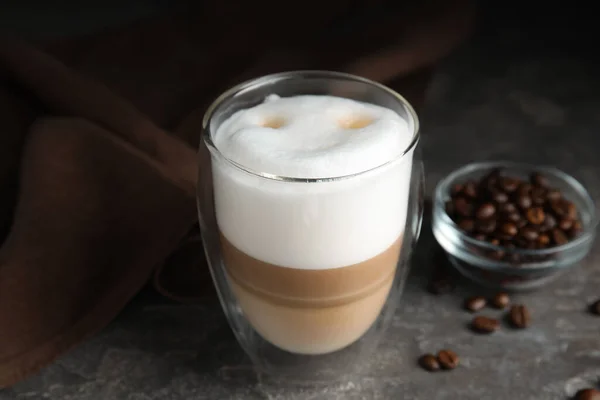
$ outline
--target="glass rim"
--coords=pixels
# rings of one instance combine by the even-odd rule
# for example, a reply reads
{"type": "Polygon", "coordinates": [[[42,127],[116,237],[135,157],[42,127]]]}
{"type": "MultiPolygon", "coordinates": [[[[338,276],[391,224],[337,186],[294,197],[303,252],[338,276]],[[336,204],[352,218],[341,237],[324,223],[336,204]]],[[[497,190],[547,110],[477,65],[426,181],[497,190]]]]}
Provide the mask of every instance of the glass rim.
{"type": "Polygon", "coordinates": [[[512,254],[527,256],[536,256],[549,255],[573,249],[587,242],[595,232],[600,222],[600,215],[596,213],[594,201],[587,189],[577,179],[556,167],[509,161],[488,161],[486,162],[476,162],[467,164],[451,172],[437,184],[435,191],[435,207],[440,211],[444,224],[452,229],[454,234],[470,245],[489,250],[502,251],[512,254]],[[521,248],[509,249],[504,246],[491,244],[474,238],[462,232],[446,211],[444,205],[444,198],[449,192],[451,185],[459,178],[478,169],[504,168],[510,168],[537,171],[551,175],[561,180],[572,188],[583,199],[586,206],[586,211],[590,213],[590,220],[588,226],[584,226],[582,233],[576,238],[562,245],[541,249],[525,249],[521,248]]]}
{"type": "Polygon", "coordinates": [[[401,95],[389,87],[369,79],[356,75],[340,72],[324,70],[295,70],[265,75],[260,77],[247,80],[232,87],[221,94],[209,105],[203,117],[202,126],[202,141],[215,156],[220,160],[243,172],[262,178],[279,181],[288,182],[314,183],[338,181],[356,177],[382,169],[401,160],[415,148],[420,138],[420,126],[418,116],[412,105],[401,95]],[[412,120],[413,125],[411,142],[399,155],[375,167],[362,171],[350,174],[331,177],[315,178],[289,177],[253,170],[225,156],[214,144],[210,130],[209,125],[215,113],[224,102],[247,90],[268,84],[287,80],[292,78],[306,79],[317,78],[358,82],[373,87],[390,95],[406,108],[408,115],[412,120]]]}

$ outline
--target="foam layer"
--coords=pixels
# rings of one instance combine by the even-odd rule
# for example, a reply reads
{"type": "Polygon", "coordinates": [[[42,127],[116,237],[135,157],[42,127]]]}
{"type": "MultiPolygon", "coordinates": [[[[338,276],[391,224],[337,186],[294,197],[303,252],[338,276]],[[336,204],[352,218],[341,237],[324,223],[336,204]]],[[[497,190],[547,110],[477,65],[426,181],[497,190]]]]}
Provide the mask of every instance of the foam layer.
{"type": "MultiPolygon", "coordinates": [[[[249,174],[224,161],[213,159],[213,181],[217,222],[222,233],[237,249],[258,260],[284,267],[303,269],[319,269],[338,268],[363,262],[385,251],[403,233],[406,222],[412,162],[412,150],[399,160],[370,172],[339,181],[310,183],[277,181],[249,174]]],[[[405,151],[413,138],[405,120],[389,110],[340,98],[315,96],[299,96],[272,100],[253,108],[236,113],[221,125],[213,138],[216,146],[225,156],[246,167],[268,173],[308,177],[345,175],[363,171],[384,164],[405,151]],[[340,121],[361,122],[366,115],[369,124],[363,128],[351,129],[331,128],[340,121]],[[284,122],[280,129],[259,127],[260,121],[269,121],[274,124],[284,122]]]]}
{"type": "Polygon", "coordinates": [[[405,120],[389,109],[369,104],[332,96],[307,96],[286,97],[270,96],[264,103],[249,109],[238,111],[220,126],[215,137],[215,144],[225,156],[253,170],[287,177],[318,178],[341,176],[362,172],[374,168],[399,155],[408,147],[413,137],[405,120]]]}

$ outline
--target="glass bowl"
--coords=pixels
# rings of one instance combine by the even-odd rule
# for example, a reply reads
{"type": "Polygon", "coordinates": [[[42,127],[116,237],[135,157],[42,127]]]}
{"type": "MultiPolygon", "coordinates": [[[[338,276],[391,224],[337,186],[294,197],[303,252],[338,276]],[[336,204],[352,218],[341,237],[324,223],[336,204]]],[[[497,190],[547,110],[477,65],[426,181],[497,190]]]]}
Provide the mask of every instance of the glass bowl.
{"type": "Polygon", "coordinates": [[[462,275],[485,286],[510,290],[528,290],[540,287],[551,281],[583,259],[589,253],[595,237],[598,220],[593,200],[582,184],[567,174],[553,167],[543,167],[521,163],[501,162],[491,162],[471,163],[451,173],[437,185],[434,196],[432,229],[436,239],[446,253],[451,263],[462,275]],[[541,248],[529,248],[517,247],[506,241],[492,243],[489,236],[482,240],[467,233],[459,227],[447,211],[452,192],[459,185],[478,180],[496,171],[501,170],[503,175],[528,180],[532,173],[544,174],[550,187],[560,190],[563,198],[569,201],[577,207],[578,217],[581,224],[579,234],[564,244],[541,248]]]}

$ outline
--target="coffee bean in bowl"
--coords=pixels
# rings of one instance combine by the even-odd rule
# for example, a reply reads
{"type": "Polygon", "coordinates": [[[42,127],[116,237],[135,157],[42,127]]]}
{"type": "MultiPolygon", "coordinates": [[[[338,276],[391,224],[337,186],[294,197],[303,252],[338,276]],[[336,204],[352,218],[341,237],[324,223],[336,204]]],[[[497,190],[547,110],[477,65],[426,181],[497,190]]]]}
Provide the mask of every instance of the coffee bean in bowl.
{"type": "Polygon", "coordinates": [[[574,178],[555,168],[507,162],[486,162],[470,164],[454,171],[436,186],[433,215],[433,233],[453,265],[464,275],[484,285],[509,290],[522,290],[540,287],[555,278],[585,257],[590,250],[598,221],[592,199],[583,186],[574,178]]]}

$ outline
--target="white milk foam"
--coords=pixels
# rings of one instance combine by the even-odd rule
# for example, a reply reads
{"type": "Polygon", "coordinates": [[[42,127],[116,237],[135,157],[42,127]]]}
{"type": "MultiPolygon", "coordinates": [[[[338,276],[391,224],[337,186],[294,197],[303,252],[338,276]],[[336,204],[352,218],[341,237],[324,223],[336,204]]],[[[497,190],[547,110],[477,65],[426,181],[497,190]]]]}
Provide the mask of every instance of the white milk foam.
{"type": "Polygon", "coordinates": [[[406,121],[393,111],[386,108],[342,98],[329,96],[307,96],[286,97],[270,96],[260,105],[237,112],[222,124],[215,137],[215,144],[225,156],[252,170],[281,176],[307,178],[323,178],[348,175],[365,171],[377,167],[401,154],[408,146],[412,139],[406,121]],[[344,128],[349,124],[362,122],[367,125],[358,129],[344,128]],[[281,126],[274,128],[263,125],[270,122],[281,126]]]}
{"type": "MultiPolygon", "coordinates": [[[[398,161],[355,177],[331,182],[285,182],[259,177],[243,171],[223,161],[213,160],[213,179],[217,220],[221,232],[238,249],[259,260],[285,267],[305,269],[325,269],[342,267],[365,261],[383,252],[401,235],[405,228],[412,163],[412,149],[398,161]]],[[[270,96],[263,104],[234,113],[218,128],[213,138],[216,147],[225,157],[253,170],[281,176],[308,178],[334,177],[368,171],[400,156],[413,140],[412,128],[396,113],[386,108],[333,96],[299,96],[284,98],[270,96]],[[345,126],[355,124],[355,128],[342,128],[339,123],[345,126]]]]}

